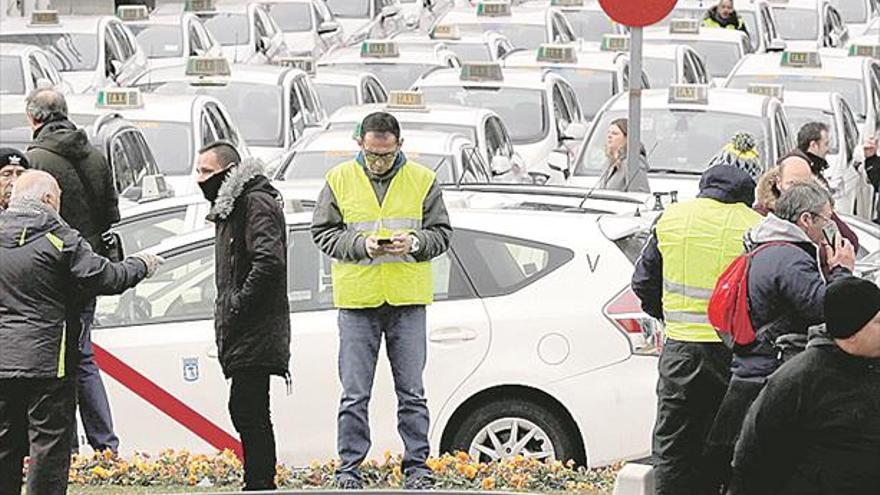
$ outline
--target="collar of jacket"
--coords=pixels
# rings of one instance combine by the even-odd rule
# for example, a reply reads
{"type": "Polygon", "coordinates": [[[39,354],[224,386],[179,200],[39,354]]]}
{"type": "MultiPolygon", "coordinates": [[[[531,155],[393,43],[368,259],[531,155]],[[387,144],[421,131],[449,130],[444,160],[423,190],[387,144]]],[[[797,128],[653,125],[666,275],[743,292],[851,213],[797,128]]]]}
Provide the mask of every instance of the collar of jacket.
{"type": "Polygon", "coordinates": [[[59,129],[77,130],[76,125],[72,122],[65,118],[55,120],[44,123],[41,126],[34,130],[32,138],[36,141],[44,132],[49,133],[59,129]]]}
{"type": "Polygon", "coordinates": [[[41,201],[30,199],[26,199],[22,200],[17,200],[9,204],[8,208],[0,211],[5,211],[11,214],[19,214],[27,216],[31,216],[46,215],[59,221],[63,221],[62,220],[58,212],[53,208],[41,201]]]}
{"type": "Polygon", "coordinates": [[[400,151],[394,163],[389,171],[380,176],[373,173],[366,165],[363,151],[359,151],[355,158],[356,162],[361,165],[367,176],[372,181],[382,181],[389,180],[394,177],[401,167],[407,162],[407,158],[404,152],[400,151]]]}
{"type": "Polygon", "coordinates": [[[821,176],[821,173],[829,167],[827,160],[808,151],[804,153],[810,161],[811,167],[814,175],[821,176]]]}
{"type": "Polygon", "coordinates": [[[239,164],[233,167],[229,174],[219,189],[217,198],[213,204],[207,219],[212,221],[219,220],[225,220],[233,211],[235,202],[244,190],[246,185],[256,177],[264,175],[264,170],[262,162],[256,158],[246,158],[239,164]]]}
{"type": "Polygon", "coordinates": [[[758,245],[770,242],[786,242],[798,245],[806,250],[811,256],[816,257],[818,252],[816,246],[808,236],[794,223],[781,219],[771,212],[766,216],[762,222],[747,232],[745,238],[746,244],[750,250],[758,245]]]}

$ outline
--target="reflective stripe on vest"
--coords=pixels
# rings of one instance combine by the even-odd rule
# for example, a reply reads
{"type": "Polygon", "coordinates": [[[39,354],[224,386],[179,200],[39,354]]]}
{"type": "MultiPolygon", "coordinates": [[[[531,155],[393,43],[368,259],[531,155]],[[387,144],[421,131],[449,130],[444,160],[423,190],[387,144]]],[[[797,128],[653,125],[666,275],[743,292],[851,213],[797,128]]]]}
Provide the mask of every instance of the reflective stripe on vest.
{"type": "MultiPolygon", "coordinates": [[[[434,172],[413,162],[406,162],[392,179],[381,205],[363,167],[356,161],[349,161],[335,167],[327,174],[327,182],[333,192],[347,228],[365,236],[389,237],[395,234],[410,232],[421,228],[424,201],[435,179],[434,172]]],[[[385,303],[393,305],[417,305],[430,304],[433,299],[433,282],[430,262],[419,262],[410,254],[399,255],[385,255],[356,262],[345,262],[333,260],[332,271],[334,302],[336,307],[351,309],[378,307],[385,303]]]]}
{"type": "Polygon", "coordinates": [[[695,342],[715,342],[720,341],[716,333],[709,323],[706,313],[709,301],[718,277],[743,249],[742,238],[746,231],[761,222],[761,216],[743,204],[727,204],[707,198],[699,198],[685,203],[672,204],[663,214],[656,225],[658,245],[663,261],[663,302],[666,336],[675,340],[695,342]]]}

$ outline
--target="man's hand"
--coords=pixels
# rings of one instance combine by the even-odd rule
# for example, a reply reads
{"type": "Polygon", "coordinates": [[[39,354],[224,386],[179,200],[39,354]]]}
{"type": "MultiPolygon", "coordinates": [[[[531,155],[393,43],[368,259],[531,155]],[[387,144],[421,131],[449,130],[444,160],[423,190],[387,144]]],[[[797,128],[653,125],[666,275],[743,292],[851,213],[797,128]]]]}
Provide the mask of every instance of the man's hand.
{"type": "Polygon", "coordinates": [[[147,272],[146,277],[149,278],[153,276],[157,271],[160,265],[161,265],[166,261],[162,257],[151,253],[139,252],[131,256],[140,260],[145,264],[147,268],[147,272]]]}
{"type": "Polygon", "coordinates": [[[834,241],[836,249],[832,250],[830,246],[824,246],[828,255],[828,267],[833,268],[839,266],[846,268],[853,272],[855,265],[855,254],[853,245],[845,238],[837,234],[834,241]]]}
{"type": "Polygon", "coordinates": [[[864,147],[864,152],[865,158],[869,158],[875,156],[877,153],[877,139],[872,136],[865,139],[863,147],[864,147]]]}
{"type": "Polygon", "coordinates": [[[395,234],[392,238],[392,244],[385,246],[385,252],[388,254],[399,256],[410,253],[412,247],[413,241],[412,235],[408,233],[402,233],[400,234],[395,234]]]}
{"type": "Polygon", "coordinates": [[[374,236],[368,236],[365,240],[365,246],[367,251],[367,255],[371,258],[375,258],[384,254],[386,254],[386,246],[379,245],[378,241],[378,237],[374,236]]]}

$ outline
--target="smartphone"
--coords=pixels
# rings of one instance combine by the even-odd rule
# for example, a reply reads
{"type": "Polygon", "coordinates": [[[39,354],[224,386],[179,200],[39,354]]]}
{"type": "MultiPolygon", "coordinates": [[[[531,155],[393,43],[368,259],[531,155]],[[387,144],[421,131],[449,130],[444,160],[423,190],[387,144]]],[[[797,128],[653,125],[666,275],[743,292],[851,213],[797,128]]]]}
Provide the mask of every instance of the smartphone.
{"type": "Polygon", "coordinates": [[[393,240],[390,238],[380,238],[378,239],[377,240],[377,244],[381,246],[388,246],[392,244],[393,244],[393,240]]]}
{"type": "Polygon", "coordinates": [[[823,234],[827,244],[831,247],[832,251],[836,249],[835,240],[838,234],[838,230],[836,224],[832,222],[829,222],[822,228],[823,234]]]}

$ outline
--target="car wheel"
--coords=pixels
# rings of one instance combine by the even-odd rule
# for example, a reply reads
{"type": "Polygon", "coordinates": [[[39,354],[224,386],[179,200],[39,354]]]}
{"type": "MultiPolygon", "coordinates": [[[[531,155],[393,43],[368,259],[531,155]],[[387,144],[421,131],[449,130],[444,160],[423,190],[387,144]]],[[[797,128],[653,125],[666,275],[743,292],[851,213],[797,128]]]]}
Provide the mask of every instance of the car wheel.
{"type": "Polygon", "coordinates": [[[508,399],[482,405],[466,417],[452,438],[451,450],[466,452],[475,460],[482,462],[507,459],[517,456],[541,460],[578,460],[580,448],[574,434],[565,427],[569,419],[560,417],[555,411],[527,400],[508,399]]]}

